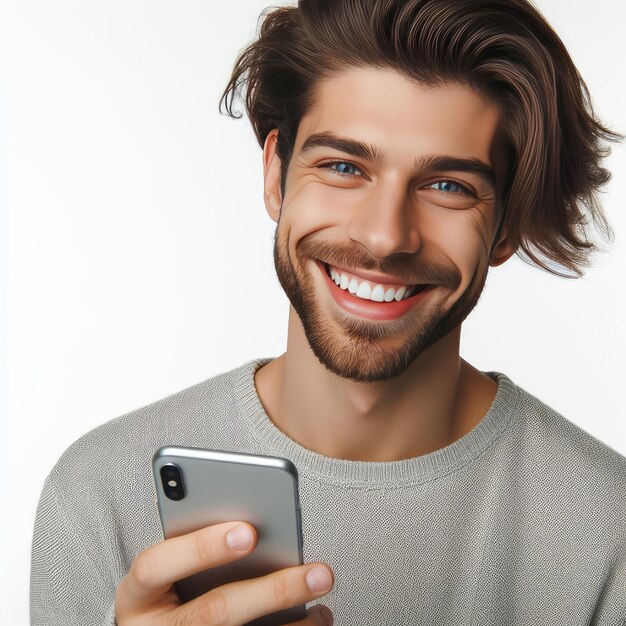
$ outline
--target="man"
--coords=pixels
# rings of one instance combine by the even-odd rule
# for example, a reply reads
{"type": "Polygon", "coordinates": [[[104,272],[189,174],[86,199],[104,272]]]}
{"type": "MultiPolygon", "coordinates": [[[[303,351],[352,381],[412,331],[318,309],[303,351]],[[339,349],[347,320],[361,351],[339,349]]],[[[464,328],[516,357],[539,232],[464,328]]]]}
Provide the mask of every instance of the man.
{"type": "Polygon", "coordinates": [[[255,361],[113,421],[84,436],[65,453],[48,478],[40,501],[33,544],[32,617],[33,624],[240,624],[289,606],[311,602],[304,624],[371,624],[486,625],[545,624],[617,626],[626,622],[626,460],[521,389],[502,373],[481,373],[459,357],[460,326],[481,295],[488,269],[503,263],[517,251],[554,273],[579,273],[592,247],[584,228],[589,216],[610,230],[594,195],[609,175],[599,164],[604,141],[618,138],[595,120],[583,84],[560,40],[533,7],[522,0],[300,0],[298,7],[276,9],[265,17],[260,36],[239,58],[224,97],[229,113],[236,90],[246,86],[246,107],[264,152],[265,207],[277,224],[274,255],[277,273],[291,303],[286,353],[270,362],[255,361]],[[244,556],[254,550],[255,530],[238,519],[163,542],[151,484],[150,461],[154,451],[166,443],[272,455],[292,459],[299,472],[305,565],[221,587],[181,605],[171,584],[182,577],[244,556]],[[113,487],[109,477],[124,470],[122,484],[113,487]]]}

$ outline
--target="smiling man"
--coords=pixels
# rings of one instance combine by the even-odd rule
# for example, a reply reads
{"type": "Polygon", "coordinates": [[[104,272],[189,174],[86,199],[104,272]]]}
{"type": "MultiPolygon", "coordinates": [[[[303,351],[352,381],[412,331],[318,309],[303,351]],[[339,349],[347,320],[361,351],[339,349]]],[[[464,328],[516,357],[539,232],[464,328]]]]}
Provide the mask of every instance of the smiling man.
{"type": "Polygon", "coordinates": [[[459,357],[461,325],[481,296],[488,271],[518,253],[555,274],[579,274],[593,248],[586,225],[592,221],[611,233],[595,194],[610,175],[600,165],[607,141],[619,138],[596,120],[583,83],[560,40],[536,10],[523,0],[301,0],[297,6],[276,9],[266,15],[258,38],[240,55],[224,96],[228,112],[240,87],[263,153],[265,206],[276,225],[274,256],[278,277],[291,303],[287,350],[275,360],[256,360],[106,424],[83,437],[64,454],[46,481],[38,512],[33,547],[32,624],[172,624],[240,624],[290,606],[310,602],[305,624],[371,625],[512,626],[518,625],[619,626],[626,623],[626,460],[499,373],[479,371],[459,357]],[[255,549],[256,530],[238,519],[163,542],[151,484],[150,461],[155,450],[169,443],[290,458],[298,469],[305,564],[256,579],[224,585],[182,605],[171,586],[180,577],[243,557],[255,549]],[[121,457],[129,480],[118,489],[108,481],[121,457]]]}

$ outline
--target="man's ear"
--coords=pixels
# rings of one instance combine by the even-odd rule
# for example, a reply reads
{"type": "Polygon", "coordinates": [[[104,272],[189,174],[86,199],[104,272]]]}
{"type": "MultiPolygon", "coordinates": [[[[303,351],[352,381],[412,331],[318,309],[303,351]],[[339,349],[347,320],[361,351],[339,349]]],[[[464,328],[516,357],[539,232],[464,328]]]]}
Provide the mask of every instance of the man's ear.
{"type": "Polygon", "coordinates": [[[280,187],[282,165],[276,150],[278,135],[278,129],[273,129],[266,138],[263,150],[264,182],[264,200],[267,211],[273,221],[278,222],[282,203],[282,195],[280,187]]]}
{"type": "Polygon", "coordinates": [[[490,256],[489,265],[493,267],[497,267],[507,261],[516,251],[516,246],[512,245],[508,238],[508,232],[505,226],[502,230],[497,243],[493,248],[490,256]]]}

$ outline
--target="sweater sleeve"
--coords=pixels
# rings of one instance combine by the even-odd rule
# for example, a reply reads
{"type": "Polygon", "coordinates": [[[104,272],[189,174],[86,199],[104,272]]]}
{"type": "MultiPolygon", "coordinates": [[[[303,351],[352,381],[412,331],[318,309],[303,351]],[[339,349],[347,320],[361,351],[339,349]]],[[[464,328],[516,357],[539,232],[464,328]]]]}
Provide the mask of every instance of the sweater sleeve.
{"type": "Polygon", "coordinates": [[[115,591],[98,570],[88,555],[80,538],[64,512],[52,479],[49,475],[45,482],[38,506],[35,522],[31,558],[30,601],[30,626],[115,626],[114,602],[115,591]]]}

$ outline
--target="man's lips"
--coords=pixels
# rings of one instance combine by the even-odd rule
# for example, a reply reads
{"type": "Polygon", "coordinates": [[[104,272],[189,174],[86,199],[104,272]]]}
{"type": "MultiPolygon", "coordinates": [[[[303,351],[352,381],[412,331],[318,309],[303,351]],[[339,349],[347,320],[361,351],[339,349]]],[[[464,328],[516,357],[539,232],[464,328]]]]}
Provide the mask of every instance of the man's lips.
{"type": "MultiPolygon", "coordinates": [[[[354,315],[374,320],[392,320],[402,316],[430,293],[434,285],[411,286],[388,283],[375,283],[360,279],[356,285],[350,283],[346,284],[347,274],[342,274],[339,286],[330,275],[332,266],[328,266],[320,261],[316,262],[334,300],[341,308],[354,315]],[[407,288],[410,288],[415,291],[407,292],[407,288]],[[390,289],[393,293],[393,297],[390,297],[390,289]]],[[[357,274],[350,274],[355,280],[357,274]]],[[[333,273],[336,278],[336,273],[333,268],[333,273]]]]}

